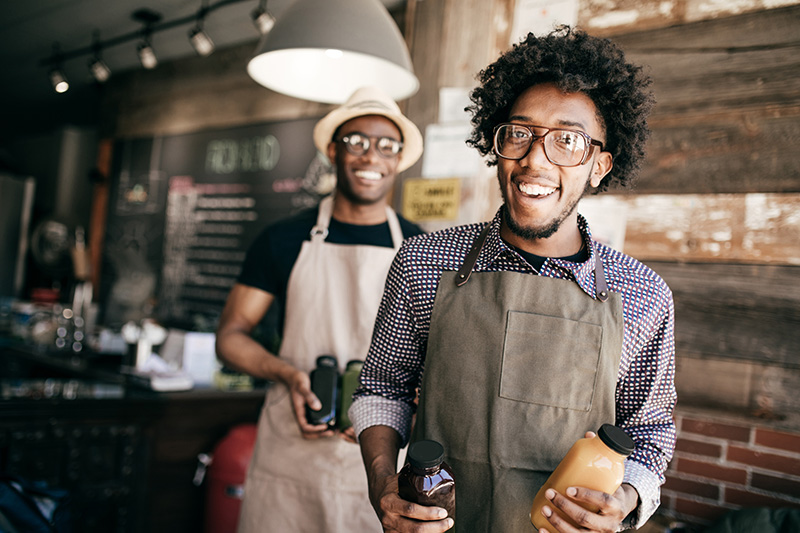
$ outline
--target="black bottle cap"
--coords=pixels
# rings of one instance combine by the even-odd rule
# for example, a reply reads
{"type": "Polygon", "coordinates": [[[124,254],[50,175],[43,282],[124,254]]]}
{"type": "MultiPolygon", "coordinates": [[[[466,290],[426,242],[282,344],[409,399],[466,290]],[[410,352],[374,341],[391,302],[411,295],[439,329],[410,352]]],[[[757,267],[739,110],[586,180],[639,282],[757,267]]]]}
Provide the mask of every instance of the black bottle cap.
{"type": "Polygon", "coordinates": [[[317,367],[323,367],[338,368],[338,363],[335,357],[330,355],[323,355],[316,358],[316,363],[317,367]]]}
{"type": "Polygon", "coordinates": [[[421,469],[434,467],[439,465],[443,462],[444,456],[444,450],[441,444],[432,440],[423,440],[412,443],[409,447],[407,455],[409,462],[413,467],[421,469]]]}
{"type": "Polygon", "coordinates": [[[619,427],[609,424],[603,424],[598,431],[597,434],[604,443],[612,450],[624,456],[630,455],[635,450],[635,444],[628,434],[619,427]]]}

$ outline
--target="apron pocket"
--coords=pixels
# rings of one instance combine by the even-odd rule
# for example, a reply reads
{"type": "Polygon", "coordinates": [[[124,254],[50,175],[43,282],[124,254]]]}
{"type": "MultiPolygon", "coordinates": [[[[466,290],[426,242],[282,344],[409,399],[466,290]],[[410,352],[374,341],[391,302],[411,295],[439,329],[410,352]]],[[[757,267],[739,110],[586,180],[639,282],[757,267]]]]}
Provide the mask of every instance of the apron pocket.
{"type": "Polygon", "coordinates": [[[509,311],[504,341],[500,388],[500,396],[507,399],[534,404],[580,411],[589,411],[592,405],[602,343],[602,329],[601,325],[532,313],[509,311]]]}

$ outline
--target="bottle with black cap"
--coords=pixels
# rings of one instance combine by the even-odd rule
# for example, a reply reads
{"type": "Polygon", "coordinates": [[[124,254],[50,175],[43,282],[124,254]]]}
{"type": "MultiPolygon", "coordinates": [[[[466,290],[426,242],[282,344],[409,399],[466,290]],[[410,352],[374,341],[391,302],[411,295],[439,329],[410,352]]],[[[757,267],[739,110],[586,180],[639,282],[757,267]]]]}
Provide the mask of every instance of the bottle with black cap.
{"type": "MultiPolygon", "coordinates": [[[[571,448],[545,483],[540,489],[533,500],[530,517],[533,525],[537,528],[551,529],[550,524],[540,510],[549,502],[545,497],[545,492],[549,487],[563,495],[568,487],[583,487],[612,494],[621,486],[624,473],[624,460],[633,452],[635,445],[632,439],[619,427],[609,424],[603,424],[598,431],[596,437],[579,439],[571,448]]],[[[551,505],[551,509],[573,526],[579,527],[558,509],[551,505]]],[[[581,502],[575,502],[595,513],[598,508],[590,508],[581,502]]]]}
{"type": "Polygon", "coordinates": [[[451,468],[444,460],[444,447],[439,443],[432,440],[423,440],[412,443],[408,448],[407,455],[408,461],[399,473],[398,484],[399,496],[408,501],[426,506],[442,507],[448,512],[448,516],[455,520],[455,482],[451,468]]]}

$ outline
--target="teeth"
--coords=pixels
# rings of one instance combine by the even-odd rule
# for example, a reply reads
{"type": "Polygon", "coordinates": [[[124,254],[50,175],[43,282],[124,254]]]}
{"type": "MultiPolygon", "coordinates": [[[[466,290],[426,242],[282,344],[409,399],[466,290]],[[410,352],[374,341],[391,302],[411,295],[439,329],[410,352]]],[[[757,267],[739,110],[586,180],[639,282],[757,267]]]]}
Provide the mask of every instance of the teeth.
{"type": "Polygon", "coordinates": [[[358,170],[354,172],[357,177],[368,180],[380,180],[382,176],[380,172],[364,170],[358,170]]]}
{"type": "Polygon", "coordinates": [[[534,196],[545,196],[552,193],[557,189],[554,187],[547,187],[539,185],[523,183],[519,183],[518,188],[521,192],[527,195],[534,196]]]}

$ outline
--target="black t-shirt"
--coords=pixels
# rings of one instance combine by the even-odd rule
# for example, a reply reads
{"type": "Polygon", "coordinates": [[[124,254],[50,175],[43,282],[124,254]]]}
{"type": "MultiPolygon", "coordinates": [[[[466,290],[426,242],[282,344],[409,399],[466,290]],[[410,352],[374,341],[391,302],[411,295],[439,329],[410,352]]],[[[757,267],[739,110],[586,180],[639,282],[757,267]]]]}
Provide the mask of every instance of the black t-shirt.
{"type": "MultiPolygon", "coordinates": [[[[274,295],[279,309],[284,308],[289,277],[304,241],[310,240],[310,231],[316,223],[318,214],[318,206],[303,211],[293,216],[276,222],[265,228],[254,241],[248,250],[237,282],[263,290],[274,295]]],[[[355,225],[340,222],[332,218],[330,222],[326,242],[336,244],[392,247],[391,231],[388,222],[375,225],[355,225]]],[[[404,238],[423,233],[421,228],[397,214],[404,238]]],[[[281,329],[283,322],[283,314],[281,311],[279,320],[281,329]]]]}

